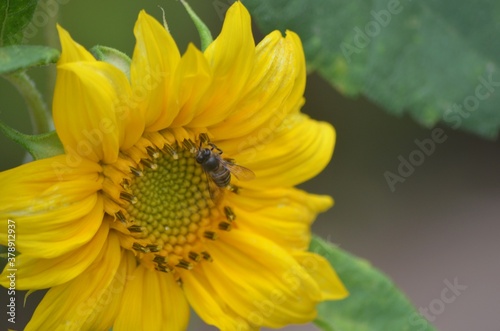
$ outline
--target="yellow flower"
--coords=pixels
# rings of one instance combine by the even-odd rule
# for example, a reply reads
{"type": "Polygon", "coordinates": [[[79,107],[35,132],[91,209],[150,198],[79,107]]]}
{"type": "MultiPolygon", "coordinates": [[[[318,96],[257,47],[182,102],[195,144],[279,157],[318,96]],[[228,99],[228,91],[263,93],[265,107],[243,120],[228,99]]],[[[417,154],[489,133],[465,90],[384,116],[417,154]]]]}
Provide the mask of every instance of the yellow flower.
{"type": "MultiPolygon", "coordinates": [[[[300,113],[305,85],[305,62],[301,43],[297,35],[288,31],[285,38],[277,31],[271,33],[255,47],[250,25],[250,15],[238,1],[229,9],[220,36],[203,53],[191,44],[182,57],[170,34],[154,19],[141,11],[134,30],[137,41],[130,68],[130,77],[111,64],[97,60],[59,27],[62,54],[57,66],[57,77],[53,105],[53,118],[66,154],[29,163],[0,174],[2,189],[0,194],[1,244],[6,244],[7,218],[15,222],[18,248],[16,283],[17,289],[50,289],[36,310],[26,330],[174,330],[186,330],[190,305],[205,322],[224,330],[252,330],[264,326],[275,328],[294,323],[304,323],[315,319],[317,305],[320,301],[343,298],[348,294],[325,258],[306,251],[310,240],[310,225],[318,213],[331,207],[331,197],[308,194],[293,187],[319,173],[331,159],[335,136],[330,124],[317,122],[300,113]],[[211,177],[222,175],[235,164],[249,168],[256,179],[244,181],[233,175],[229,186],[211,177]],[[195,158],[204,150],[219,169],[206,171],[208,165],[195,158]]],[[[8,286],[5,269],[1,279],[2,286],[8,286]]]]}

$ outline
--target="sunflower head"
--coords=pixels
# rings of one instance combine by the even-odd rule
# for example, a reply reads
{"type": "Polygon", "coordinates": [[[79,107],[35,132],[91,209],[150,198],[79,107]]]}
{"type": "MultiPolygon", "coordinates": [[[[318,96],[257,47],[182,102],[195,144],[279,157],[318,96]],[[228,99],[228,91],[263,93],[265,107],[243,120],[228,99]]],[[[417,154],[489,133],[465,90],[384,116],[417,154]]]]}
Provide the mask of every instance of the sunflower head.
{"type": "Polygon", "coordinates": [[[34,162],[0,174],[0,179],[20,192],[18,200],[1,193],[1,216],[18,219],[19,230],[28,234],[17,243],[26,268],[20,269],[18,287],[29,289],[51,288],[36,311],[27,329],[56,329],[69,320],[76,328],[128,330],[186,329],[190,305],[208,323],[225,330],[250,330],[261,326],[280,327],[292,323],[302,323],[315,319],[315,305],[323,300],[344,298],[347,292],[333,270],[322,257],[306,251],[310,240],[310,225],[318,213],[332,206],[331,197],[308,194],[293,187],[319,173],[331,159],[335,137],[333,129],[329,124],[311,120],[300,112],[305,84],[305,61],[299,37],[292,32],[271,32],[256,47],[251,31],[249,13],[239,1],[228,10],[221,34],[202,52],[191,44],[182,56],[168,31],[144,11],[140,13],[134,31],[137,40],[129,70],[98,60],[59,26],[62,54],[58,63],[53,108],[54,123],[66,154],[34,162]],[[102,299],[112,290],[112,299],[102,299]],[[50,317],[56,308],[58,318],[50,317]],[[87,305],[92,300],[102,305],[87,305]],[[83,287],[81,295],[73,297],[83,287]]]}

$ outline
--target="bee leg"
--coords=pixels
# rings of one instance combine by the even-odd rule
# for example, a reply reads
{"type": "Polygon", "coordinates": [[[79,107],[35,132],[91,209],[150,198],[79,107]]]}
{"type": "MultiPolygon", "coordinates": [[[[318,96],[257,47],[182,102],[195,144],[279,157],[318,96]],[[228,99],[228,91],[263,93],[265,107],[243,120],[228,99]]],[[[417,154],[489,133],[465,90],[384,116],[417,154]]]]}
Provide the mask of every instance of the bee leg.
{"type": "Polygon", "coordinates": [[[220,156],[223,152],[223,151],[214,144],[209,142],[208,145],[212,147],[211,148],[212,152],[215,148],[218,152],[220,156]]]}

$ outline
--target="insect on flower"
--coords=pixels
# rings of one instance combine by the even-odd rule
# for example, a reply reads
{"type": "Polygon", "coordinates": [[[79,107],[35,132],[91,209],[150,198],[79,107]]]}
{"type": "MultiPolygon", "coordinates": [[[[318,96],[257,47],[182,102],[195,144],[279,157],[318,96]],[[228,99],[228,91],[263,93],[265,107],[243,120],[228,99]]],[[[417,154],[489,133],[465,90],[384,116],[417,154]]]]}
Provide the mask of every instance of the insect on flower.
{"type": "MultiPolygon", "coordinates": [[[[301,113],[306,77],[304,52],[299,36],[293,32],[272,31],[256,46],[252,33],[250,14],[239,0],[228,9],[220,35],[202,52],[191,43],[182,55],[169,31],[153,17],[141,10],[134,28],[136,43],[132,56],[130,77],[111,63],[99,60],[73,39],[68,31],[58,26],[61,45],[53,101],[54,126],[66,152],[0,172],[0,244],[7,244],[3,221],[14,216],[23,235],[16,239],[16,248],[26,256],[28,268],[20,268],[15,287],[21,290],[49,289],[24,330],[55,330],[67,325],[82,331],[187,330],[191,308],[207,323],[221,330],[256,330],[262,327],[278,328],[314,320],[319,302],[343,299],[349,294],[327,259],[307,250],[311,235],[310,226],[318,214],[333,206],[330,196],[311,194],[294,187],[318,174],[330,161],[335,141],[335,132],[331,124],[316,121],[301,113]],[[265,129],[271,130],[264,144],[258,139],[253,147],[260,152],[253,155],[239,145],[265,129]],[[258,310],[253,304],[274,296],[280,288],[279,309],[258,310]],[[94,143],[87,133],[102,129],[103,120],[113,128],[94,143]],[[106,299],[105,306],[87,304],[96,300],[96,294],[106,299]],[[117,116],[122,106],[115,100],[135,100],[122,104],[128,116],[117,116]],[[151,84],[151,72],[166,73],[158,76],[158,84],[151,84]],[[290,271],[297,286],[290,286],[290,271]],[[267,123],[276,118],[280,119],[272,127],[267,123]],[[243,167],[239,163],[250,167],[257,175],[243,167]],[[252,289],[242,295],[240,289],[252,289]],[[252,182],[238,182],[256,177],[252,182]]],[[[9,288],[8,272],[6,268],[0,276],[0,286],[9,288]]]]}
{"type": "Polygon", "coordinates": [[[223,151],[210,141],[206,134],[203,133],[199,135],[200,144],[195,156],[196,160],[202,167],[208,179],[210,194],[212,200],[217,201],[221,193],[221,190],[229,186],[231,181],[231,174],[235,175],[240,180],[250,180],[255,178],[255,174],[249,169],[238,165],[231,159],[221,157],[223,151]],[[202,148],[203,143],[205,143],[211,148],[202,148]]]}

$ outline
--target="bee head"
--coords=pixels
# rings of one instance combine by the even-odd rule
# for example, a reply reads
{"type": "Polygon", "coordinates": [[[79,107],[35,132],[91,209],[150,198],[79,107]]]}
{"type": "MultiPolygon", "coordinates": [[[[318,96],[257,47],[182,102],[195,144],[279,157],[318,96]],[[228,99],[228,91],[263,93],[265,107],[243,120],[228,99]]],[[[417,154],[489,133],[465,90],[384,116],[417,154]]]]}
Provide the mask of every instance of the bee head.
{"type": "Polygon", "coordinates": [[[196,156],[196,161],[201,164],[202,164],[209,159],[211,155],[211,151],[209,149],[205,148],[200,148],[197,153],[196,156]]]}

